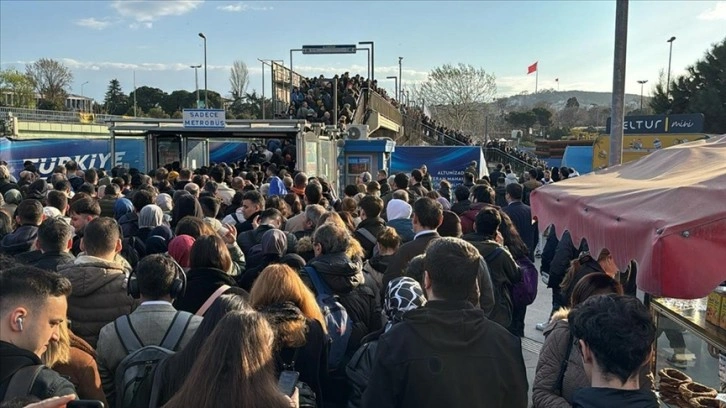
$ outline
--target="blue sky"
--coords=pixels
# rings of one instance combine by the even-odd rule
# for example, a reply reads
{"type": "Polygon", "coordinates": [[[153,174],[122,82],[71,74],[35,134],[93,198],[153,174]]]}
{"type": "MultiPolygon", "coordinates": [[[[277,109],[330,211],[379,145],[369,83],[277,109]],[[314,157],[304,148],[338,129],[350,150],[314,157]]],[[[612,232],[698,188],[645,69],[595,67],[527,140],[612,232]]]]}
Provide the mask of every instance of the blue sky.
{"type": "MultiPolygon", "coordinates": [[[[384,77],[398,74],[398,56],[403,56],[403,84],[422,82],[432,68],[447,63],[468,63],[495,74],[500,97],[534,89],[535,74],[526,75],[527,66],[538,60],[540,88],[557,88],[554,79],[559,77],[561,90],[611,90],[615,11],[615,1],[489,1],[441,2],[429,1],[307,2],[172,1],[23,1],[1,0],[0,5],[0,67],[23,69],[25,63],[44,57],[62,60],[74,73],[73,93],[80,94],[82,82],[84,94],[102,100],[110,78],[119,78],[126,93],[133,89],[133,70],[138,86],[149,85],[165,90],[194,89],[194,71],[187,66],[203,62],[203,44],[197,33],[204,32],[208,39],[208,88],[229,94],[229,68],[234,60],[243,60],[250,66],[250,89],[261,90],[261,65],[256,59],[283,59],[289,65],[289,50],[307,44],[345,44],[375,40],[376,79],[391,90],[394,84],[384,77]]],[[[726,37],[726,1],[630,1],[626,92],[639,94],[638,80],[647,79],[646,95],[668,62],[668,37],[677,36],[673,49],[672,75],[681,73],[712,45],[726,37]]],[[[353,55],[315,56],[294,54],[294,69],[304,75],[333,74],[347,71],[366,75],[366,52],[353,55]]],[[[269,74],[267,70],[267,93],[269,97],[269,74]]],[[[200,87],[204,78],[200,69],[200,87]]]]}

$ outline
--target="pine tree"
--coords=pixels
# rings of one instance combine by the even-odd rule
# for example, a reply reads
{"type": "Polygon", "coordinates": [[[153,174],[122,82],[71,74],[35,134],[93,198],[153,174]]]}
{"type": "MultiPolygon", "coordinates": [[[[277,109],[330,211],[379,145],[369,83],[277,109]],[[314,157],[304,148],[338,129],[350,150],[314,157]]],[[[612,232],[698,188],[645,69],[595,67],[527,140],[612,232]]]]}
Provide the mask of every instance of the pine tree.
{"type": "Polygon", "coordinates": [[[109,84],[108,89],[105,95],[104,104],[104,108],[107,113],[113,115],[123,115],[129,110],[128,100],[128,96],[123,93],[120,83],[117,79],[112,79],[109,84]]]}

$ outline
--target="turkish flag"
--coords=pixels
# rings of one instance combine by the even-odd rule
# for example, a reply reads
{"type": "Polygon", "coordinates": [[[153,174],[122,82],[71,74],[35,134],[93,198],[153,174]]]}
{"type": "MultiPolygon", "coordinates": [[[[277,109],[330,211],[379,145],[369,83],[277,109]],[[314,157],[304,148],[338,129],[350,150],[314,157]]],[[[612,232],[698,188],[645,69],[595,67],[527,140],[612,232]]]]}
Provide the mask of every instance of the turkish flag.
{"type": "Polygon", "coordinates": [[[537,71],[537,62],[536,62],[528,67],[528,73],[526,74],[530,74],[536,71],[537,71]]]}

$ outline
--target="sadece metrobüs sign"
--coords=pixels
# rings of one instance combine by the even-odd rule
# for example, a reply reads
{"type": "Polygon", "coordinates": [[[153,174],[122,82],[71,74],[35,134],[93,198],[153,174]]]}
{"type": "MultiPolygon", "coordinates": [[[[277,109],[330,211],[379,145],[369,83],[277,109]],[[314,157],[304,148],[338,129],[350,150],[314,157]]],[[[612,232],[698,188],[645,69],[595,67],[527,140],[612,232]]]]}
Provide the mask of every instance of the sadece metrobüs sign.
{"type": "Polygon", "coordinates": [[[450,182],[452,186],[462,184],[465,170],[473,160],[477,163],[478,178],[489,173],[481,148],[477,146],[397,146],[391,157],[391,175],[401,172],[409,174],[414,169],[426,164],[428,172],[432,176],[435,186],[444,179],[450,182]]]}

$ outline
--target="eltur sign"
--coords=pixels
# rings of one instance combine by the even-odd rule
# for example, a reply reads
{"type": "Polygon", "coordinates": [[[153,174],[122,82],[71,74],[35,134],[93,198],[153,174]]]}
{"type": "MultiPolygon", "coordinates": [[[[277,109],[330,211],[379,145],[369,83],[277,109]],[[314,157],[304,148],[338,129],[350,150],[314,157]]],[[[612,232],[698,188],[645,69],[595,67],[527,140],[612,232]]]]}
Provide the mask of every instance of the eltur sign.
{"type": "MultiPolygon", "coordinates": [[[[699,133],[703,131],[704,121],[704,115],[699,113],[694,114],[655,115],[639,116],[625,116],[623,126],[624,134],[653,134],[676,133],[699,133]]],[[[611,118],[608,118],[606,124],[606,132],[610,133],[611,118]]]]}
{"type": "Polygon", "coordinates": [[[220,109],[183,109],[183,126],[186,128],[225,128],[226,122],[225,111],[220,109]]]}

